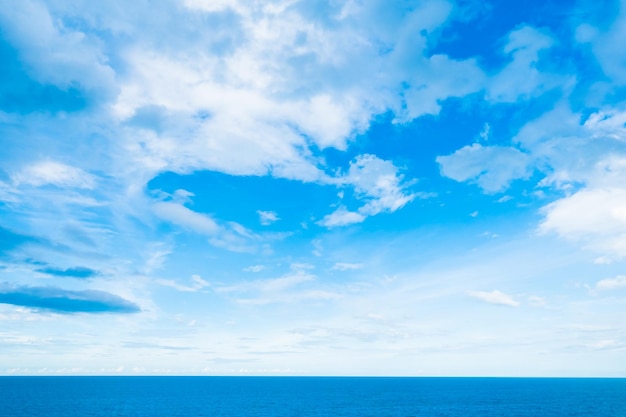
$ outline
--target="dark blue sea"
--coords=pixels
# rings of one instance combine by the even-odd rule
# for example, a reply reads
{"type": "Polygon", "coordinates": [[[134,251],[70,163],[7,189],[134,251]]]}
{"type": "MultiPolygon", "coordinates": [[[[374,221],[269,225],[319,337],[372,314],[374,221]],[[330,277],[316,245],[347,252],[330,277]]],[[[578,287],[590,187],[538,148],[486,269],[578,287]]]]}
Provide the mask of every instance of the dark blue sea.
{"type": "Polygon", "coordinates": [[[458,417],[517,416],[541,417],[556,416],[591,416],[626,417],[626,379],[486,378],[270,377],[0,377],[0,417],[26,417],[161,416],[165,417],[224,416],[450,416],[458,417]]]}

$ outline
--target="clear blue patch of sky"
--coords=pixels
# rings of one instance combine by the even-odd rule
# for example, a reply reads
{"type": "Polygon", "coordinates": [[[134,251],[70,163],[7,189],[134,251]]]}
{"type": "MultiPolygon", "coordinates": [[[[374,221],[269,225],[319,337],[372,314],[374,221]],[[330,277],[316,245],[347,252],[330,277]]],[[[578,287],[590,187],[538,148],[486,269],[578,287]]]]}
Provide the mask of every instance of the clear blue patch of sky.
{"type": "Polygon", "coordinates": [[[512,29],[526,25],[548,30],[558,37],[571,37],[576,22],[583,21],[604,26],[609,24],[608,16],[615,16],[618,6],[618,1],[614,0],[594,2],[592,7],[580,7],[592,3],[588,1],[552,0],[506,1],[497,1],[485,2],[473,0],[460,0],[458,4],[458,9],[455,16],[436,36],[430,38],[430,54],[445,54],[455,59],[466,59],[478,56],[480,64],[487,70],[496,69],[505,63],[508,58],[502,55],[502,49],[506,43],[508,34],[512,29]],[[583,16],[581,10],[589,10],[583,16]],[[613,13],[606,13],[609,9],[613,13]]]}
{"type": "Polygon", "coordinates": [[[149,191],[161,190],[172,195],[177,189],[184,189],[195,194],[189,206],[192,210],[213,215],[217,218],[226,221],[236,221],[247,227],[261,227],[257,210],[276,212],[281,221],[262,227],[266,230],[290,230],[300,227],[301,222],[310,222],[312,218],[320,219],[320,214],[328,210],[328,202],[337,200],[337,187],[264,176],[236,176],[210,171],[201,171],[188,175],[182,175],[170,172],[164,173],[151,180],[147,187],[149,191]]]}

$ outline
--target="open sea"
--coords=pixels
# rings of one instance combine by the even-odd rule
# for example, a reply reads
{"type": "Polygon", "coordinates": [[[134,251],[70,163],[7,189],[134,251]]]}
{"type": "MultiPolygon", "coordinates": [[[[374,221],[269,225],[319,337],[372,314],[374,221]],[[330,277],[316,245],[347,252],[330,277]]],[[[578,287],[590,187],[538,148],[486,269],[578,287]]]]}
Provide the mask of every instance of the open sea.
{"type": "Polygon", "coordinates": [[[552,416],[593,416],[626,417],[626,379],[562,378],[406,378],[384,377],[0,377],[0,417],[30,417],[157,416],[161,417],[228,416],[456,416],[462,417],[511,416],[547,417],[552,416]]]}

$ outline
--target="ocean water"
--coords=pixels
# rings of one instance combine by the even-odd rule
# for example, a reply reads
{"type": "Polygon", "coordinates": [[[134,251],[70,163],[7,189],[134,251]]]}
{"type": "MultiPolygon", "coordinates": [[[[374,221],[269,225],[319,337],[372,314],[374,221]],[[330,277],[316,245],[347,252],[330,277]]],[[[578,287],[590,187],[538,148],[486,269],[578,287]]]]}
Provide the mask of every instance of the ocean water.
{"type": "Polygon", "coordinates": [[[591,416],[626,417],[626,379],[490,378],[380,378],[358,377],[0,377],[0,417],[30,417],[157,416],[161,417],[228,416],[456,416],[462,417],[513,416],[547,417],[552,416],[591,416]]]}

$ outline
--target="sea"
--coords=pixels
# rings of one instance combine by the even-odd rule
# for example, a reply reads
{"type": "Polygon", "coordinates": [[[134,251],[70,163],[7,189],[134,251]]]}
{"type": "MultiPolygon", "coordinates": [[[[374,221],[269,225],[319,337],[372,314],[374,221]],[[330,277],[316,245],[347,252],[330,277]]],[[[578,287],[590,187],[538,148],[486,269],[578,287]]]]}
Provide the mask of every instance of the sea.
{"type": "Polygon", "coordinates": [[[86,417],[105,416],[134,417],[157,416],[162,417],[229,416],[373,416],[421,416],[482,417],[495,416],[510,417],[589,416],[626,417],[626,379],[578,378],[534,378],[358,377],[119,377],[73,376],[69,377],[0,377],[0,417],[86,417]]]}

